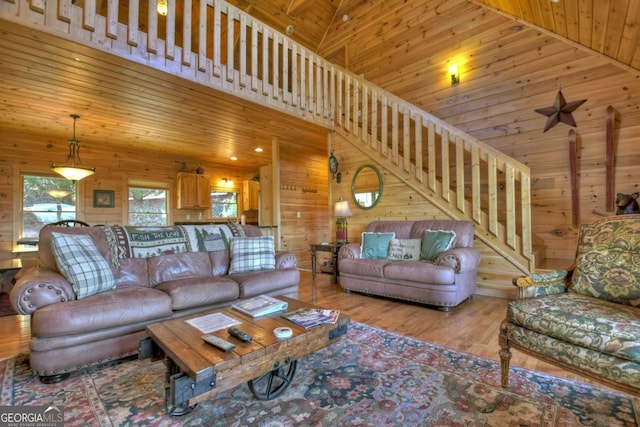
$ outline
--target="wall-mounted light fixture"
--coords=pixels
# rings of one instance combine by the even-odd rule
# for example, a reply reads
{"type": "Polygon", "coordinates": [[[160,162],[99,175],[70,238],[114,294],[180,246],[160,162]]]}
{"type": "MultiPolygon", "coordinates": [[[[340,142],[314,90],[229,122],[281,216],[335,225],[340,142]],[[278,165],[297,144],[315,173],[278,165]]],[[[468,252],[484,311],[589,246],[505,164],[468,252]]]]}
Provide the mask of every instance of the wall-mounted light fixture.
{"type": "Polygon", "coordinates": [[[230,188],[233,187],[233,183],[232,179],[224,178],[222,178],[220,182],[220,185],[224,187],[230,188]]]}
{"type": "Polygon", "coordinates": [[[78,181],[95,173],[95,168],[82,167],[76,165],[76,158],[79,163],[80,161],[79,153],[80,147],[80,141],[76,140],[75,125],[79,115],[72,114],[69,116],[73,118],[73,138],[69,140],[69,153],[66,161],[71,161],[71,165],[52,163],[50,167],[55,172],[61,175],[66,179],[78,181]]]}
{"type": "Polygon", "coordinates": [[[458,85],[460,82],[460,76],[459,72],[458,67],[456,64],[449,66],[449,72],[451,80],[451,85],[454,86],[458,85]]]}
{"type": "Polygon", "coordinates": [[[332,176],[332,179],[336,179],[337,183],[341,183],[341,173],[337,171],[339,167],[339,163],[336,157],[334,155],[332,150],[331,153],[329,160],[329,166],[330,172],[332,176]]]}
{"type": "Polygon", "coordinates": [[[167,16],[168,10],[168,4],[167,0],[158,0],[157,3],[157,13],[163,16],[167,16]]]}

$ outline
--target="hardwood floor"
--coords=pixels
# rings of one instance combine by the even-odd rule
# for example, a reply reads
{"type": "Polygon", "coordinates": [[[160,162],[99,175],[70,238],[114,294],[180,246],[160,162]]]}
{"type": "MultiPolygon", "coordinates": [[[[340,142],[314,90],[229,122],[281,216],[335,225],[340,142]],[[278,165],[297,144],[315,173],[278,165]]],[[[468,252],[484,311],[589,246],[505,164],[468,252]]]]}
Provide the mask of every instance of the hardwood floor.
{"type": "MultiPolygon", "coordinates": [[[[341,310],[350,316],[352,320],[399,333],[443,346],[490,359],[499,360],[498,332],[500,323],[505,317],[508,300],[497,298],[477,295],[447,313],[420,305],[354,293],[345,293],[339,284],[333,284],[332,275],[326,274],[317,274],[314,282],[310,271],[302,270],[299,294],[299,299],[320,305],[341,310]]],[[[28,342],[30,335],[29,316],[6,316],[0,318],[0,360],[28,351],[28,342]]],[[[585,378],[518,352],[514,350],[511,362],[512,366],[519,366],[565,378],[601,385],[585,378]]]]}

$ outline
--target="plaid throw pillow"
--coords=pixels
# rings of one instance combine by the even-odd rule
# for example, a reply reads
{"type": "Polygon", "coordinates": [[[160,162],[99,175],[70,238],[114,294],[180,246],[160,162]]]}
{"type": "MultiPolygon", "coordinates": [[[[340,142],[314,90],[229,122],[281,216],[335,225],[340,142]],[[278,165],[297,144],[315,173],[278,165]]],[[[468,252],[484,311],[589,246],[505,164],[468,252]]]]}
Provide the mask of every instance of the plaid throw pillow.
{"type": "Polygon", "coordinates": [[[259,236],[257,237],[235,237],[231,239],[230,246],[230,252],[231,264],[229,274],[270,269],[275,269],[275,253],[273,236],[259,236]]]}
{"type": "Polygon", "coordinates": [[[52,247],[59,270],[71,284],[78,300],[94,294],[110,290],[115,288],[115,280],[108,263],[98,251],[91,238],[86,235],[74,235],[52,232],[52,247]]]}

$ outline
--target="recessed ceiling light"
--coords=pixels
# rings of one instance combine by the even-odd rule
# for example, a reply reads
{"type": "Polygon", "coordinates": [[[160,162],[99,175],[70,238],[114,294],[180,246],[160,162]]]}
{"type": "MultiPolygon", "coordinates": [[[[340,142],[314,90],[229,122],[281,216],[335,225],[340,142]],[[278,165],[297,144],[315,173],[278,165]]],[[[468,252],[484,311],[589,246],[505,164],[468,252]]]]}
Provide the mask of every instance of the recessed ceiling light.
{"type": "Polygon", "coordinates": [[[347,22],[349,20],[349,16],[346,14],[344,14],[342,18],[343,22],[347,22]]]}
{"type": "Polygon", "coordinates": [[[560,0],[550,0],[552,4],[553,3],[560,3],[560,0]]]}
{"type": "Polygon", "coordinates": [[[263,149],[261,147],[257,147],[256,149],[255,147],[255,152],[263,152],[263,149]]]}
{"type": "Polygon", "coordinates": [[[235,161],[238,159],[236,156],[232,156],[231,155],[230,160],[235,161]]]}

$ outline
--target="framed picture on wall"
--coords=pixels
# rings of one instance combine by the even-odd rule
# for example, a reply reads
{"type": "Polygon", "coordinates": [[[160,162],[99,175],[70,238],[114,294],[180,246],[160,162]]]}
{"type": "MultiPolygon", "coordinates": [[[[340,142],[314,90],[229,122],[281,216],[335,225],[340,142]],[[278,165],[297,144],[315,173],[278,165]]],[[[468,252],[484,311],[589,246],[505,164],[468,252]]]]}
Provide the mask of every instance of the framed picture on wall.
{"type": "Polygon", "coordinates": [[[115,204],[115,194],[113,190],[93,190],[93,207],[98,208],[114,208],[115,204]]]}

